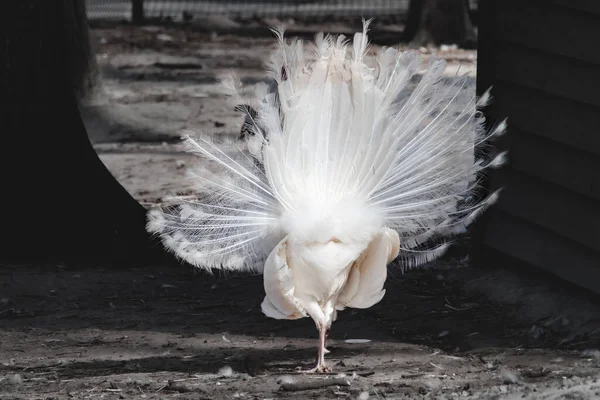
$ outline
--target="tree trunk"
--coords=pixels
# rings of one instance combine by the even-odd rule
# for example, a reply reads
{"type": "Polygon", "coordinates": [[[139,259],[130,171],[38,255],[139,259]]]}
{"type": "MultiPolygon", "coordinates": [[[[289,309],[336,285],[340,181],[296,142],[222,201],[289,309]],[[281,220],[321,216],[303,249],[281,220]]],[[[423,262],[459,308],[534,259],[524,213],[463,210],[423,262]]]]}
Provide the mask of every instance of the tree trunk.
{"type": "Polygon", "coordinates": [[[476,35],[469,16],[468,0],[411,0],[410,4],[406,26],[403,36],[403,41],[409,43],[410,47],[414,48],[445,44],[455,44],[461,47],[474,47],[476,43],[476,35]]]}
{"type": "Polygon", "coordinates": [[[145,20],[144,7],[144,0],[131,0],[132,2],[132,20],[133,24],[139,25],[143,24],[144,20],[145,20]]]}
{"type": "Polygon", "coordinates": [[[66,7],[66,21],[73,26],[74,35],[68,37],[70,41],[68,45],[73,51],[75,59],[73,63],[72,84],[79,99],[85,99],[93,95],[99,84],[99,71],[94,51],[92,49],[90,33],[86,10],[85,1],[73,1],[71,7],[66,7]]]}
{"type": "Polygon", "coordinates": [[[86,19],[84,0],[64,0],[57,2],[30,0],[22,0],[3,4],[3,45],[0,51],[0,87],[2,140],[0,162],[2,192],[0,203],[2,214],[0,226],[2,234],[0,259],[5,262],[31,263],[36,262],[112,263],[128,265],[160,260],[164,251],[150,241],[145,229],[145,211],[112,176],[97,155],[89,140],[79,112],[77,96],[94,85],[97,73],[89,41],[89,31],[86,19]]]}

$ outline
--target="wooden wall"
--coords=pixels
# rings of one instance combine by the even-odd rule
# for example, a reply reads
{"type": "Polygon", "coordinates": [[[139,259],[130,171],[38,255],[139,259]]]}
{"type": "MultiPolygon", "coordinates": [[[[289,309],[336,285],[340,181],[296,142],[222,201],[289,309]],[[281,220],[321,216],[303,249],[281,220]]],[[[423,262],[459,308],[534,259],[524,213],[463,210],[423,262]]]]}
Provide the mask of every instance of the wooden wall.
{"type": "Polygon", "coordinates": [[[478,89],[479,94],[492,85],[493,104],[485,111],[491,121],[508,117],[509,131],[496,145],[510,151],[508,165],[501,170],[490,174],[486,183],[492,189],[504,186],[499,203],[485,215],[473,229],[475,262],[483,266],[499,262],[526,269],[536,267],[600,294],[600,0],[479,0],[478,89]]]}

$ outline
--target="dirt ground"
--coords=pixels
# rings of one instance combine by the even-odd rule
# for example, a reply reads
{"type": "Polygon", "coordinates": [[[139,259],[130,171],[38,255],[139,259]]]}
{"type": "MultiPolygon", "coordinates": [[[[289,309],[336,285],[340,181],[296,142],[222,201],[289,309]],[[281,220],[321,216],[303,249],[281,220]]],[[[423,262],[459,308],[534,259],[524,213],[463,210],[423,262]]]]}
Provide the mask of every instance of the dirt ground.
{"type": "Polygon", "coordinates": [[[307,376],[296,372],[296,367],[309,368],[314,361],[317,346],[315,325],[308,319],[297,321],[277,321],[266,318],[259,309],[263,294],[261,276],[212,276],[181,267],[151,267],[126,271],[68,268],[59,266],[29,267],[0,267],[1,294],[0,389],[1,399],[135,399],[247,399],[426,398],[447,399],[461,397],[488,399],[537,398],[542,399],[584,399],[600,395],[598,377],[600,353],[577,345],[556,350],[556,338],[534,335],[530,326],[515,321],[508,307],[500,307],[482,297],[465,294],[457,283],[448,278],[448,270],[413,271],[403,275],[396,273],[388,280],[385,300],[369,310],[345,310],[333,327],[328,358],[334,367],[333,376],[307,376]],[[336,383],[338,385],[309,389],[313,383],[336,383]],[[367,343],[351,343],[353,339],[366,339],[367,343]]]}
{"type": "MultiPolygon", "coordinates": [[[[392,265],[383,302],[367,310],[344,310],[332,329],[328,358],[335,372],[325,376],[308,376],[297,372],[297,367],[310,368],[316,356],[316,330],[311,320],[279,321],[266,318],[259,309],[264,295],[261,276],[238,275],[218,276],[175,266],[151,266],[123,271],[73,266],[0,266],[0,399],[381,399],[416,398],[447,399],[600,399],[600,355],[597,325],[591,324],[600,309],[582,300],[575,300],[541,282],[528,286],[505,273],[476,273],[459,253],[444,262],[404,274],[392,265]]],[[[119,181],[144,205],[156,204],[169,192],[184,188],[184,168],[194,161],[178,144],[179,129],[186,127],[226,135],[237,135],[241,119],[221,97],[216,77],[231,68],[248,81],[264,80],[261,64],[273,46],[273,39],[153,26],[140,28],[114,25],[94,29],[94,40],[103,77],[103,91],[82,109],[89,134],[103,161],[119,181]]],[[[460,65],[475,74],[475,52],[446,47],[422,51],[425,57],[434,51],[450,61],[450,74],[460,65]]]]}

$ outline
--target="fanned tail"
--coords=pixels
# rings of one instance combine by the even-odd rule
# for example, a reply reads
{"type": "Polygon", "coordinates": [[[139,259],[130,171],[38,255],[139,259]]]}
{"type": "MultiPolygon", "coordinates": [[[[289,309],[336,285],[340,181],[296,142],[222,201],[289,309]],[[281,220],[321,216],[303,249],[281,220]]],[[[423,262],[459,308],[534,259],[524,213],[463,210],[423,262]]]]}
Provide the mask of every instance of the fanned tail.
{"type": "Polygon", "coordinates": [[[165,246],[179,257],[193,265],[207,269],[218,268],[229,270],[262,270],[261,262],[266,258],[274,245],[281,239],[278,218],[279,211],[277,202],[271,193],[267,179],[254,161],[251,154],[244,151],[233,141],[214,142],[214,138],[206,136],[192,136],[193,132],[186,132],[185,141],[189,151],[198,154],[203,160],[202,166],[190,172],[192,180],[197,183],[198,198],[194,200],[183,199],[174,201],[166,207],[149,211],[148,230],[161,236],[165,246]]]}
{"type": "Polygon", "coordinates": [[[478,110],[490,101],[489,91],[478,102],[472,88],[466,88],[468,77],[464,76],[446,78],[442,76],[445,66],[445,61],[434,60],[414,90],[406,95],[399,93],[399,100],[391,104],[388,110],[390,120],[387,125],[393,138],[386,162],[381,164],[381,180],[371,188],[370,200],[372,204],[380,206],[385,215],[386,225],[398,231],[401,238],[401,264],[408,268],[431,261],[443,254],[448,247],[444,240],[458,234],[464,233],[467,227],[498,198],[498,191],[482,199],[474,198],[479,185],[477,180],[483,170],[502,166],[506,153],[491,153],[485,148],[491,138],[503,134],[507,125],[504,121],[490,131],[485,129],[483,118],[478,110]]]}
{"type": "Polygon", "coordinates": [[[402,267],[409,268],[439,257],[447,247],[446,239],[464,231],[469,224],[497,199],[498,192],[482,199],[476,197],[480,172],[500,166],[506,156],[488,151],[488,140],[505,132],[505,122],[487,131],[479,109],[490,101],[489,93],[477,99],[467,76],[445,77],[445,61],[433,60],[420,77],[421,60],[418,52],[381,48],[372,60],[368,53],[368,21],[364,21],[364,31],[354,34],[352,47],[344,36],[318,34],[311,49],[305,50],[303,42],[298,40],[284,41],[283,30],[274,30],[280,45],[267,64],[274,85],[258,84],[247,101],[240,96],[241,85],[233,79],[223,80],[240,110],[246,113],[247,153],[228,143],[216,144],[204,137],[188,137],[189,148],[219,168],[222,172],[200,171],[196,177],[201,195],[197,202],[181,202],[171,209],[150,212],[149,230],[161,235],[168,247],[181,257],[198,266],[242,269],[256,266],[283,237],[305,243],[326,243],[332,241],[368,243],[384,226],[396,230],[400,237],[402,267]]]}

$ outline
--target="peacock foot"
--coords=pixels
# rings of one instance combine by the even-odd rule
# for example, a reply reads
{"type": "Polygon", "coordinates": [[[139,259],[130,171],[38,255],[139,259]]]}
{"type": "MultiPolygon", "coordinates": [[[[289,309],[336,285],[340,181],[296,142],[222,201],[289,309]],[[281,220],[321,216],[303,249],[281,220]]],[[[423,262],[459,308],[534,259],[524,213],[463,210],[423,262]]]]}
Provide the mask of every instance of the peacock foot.
{"type": "Polygon", "coordinates": [[[332,369],[329,365],[322,363],[324,364],[317,364],[314,368],[307,370],[302,370],[300,366],[297,369],[299,373],[304,374],[325,374],[332,373],[332,369]]]}

